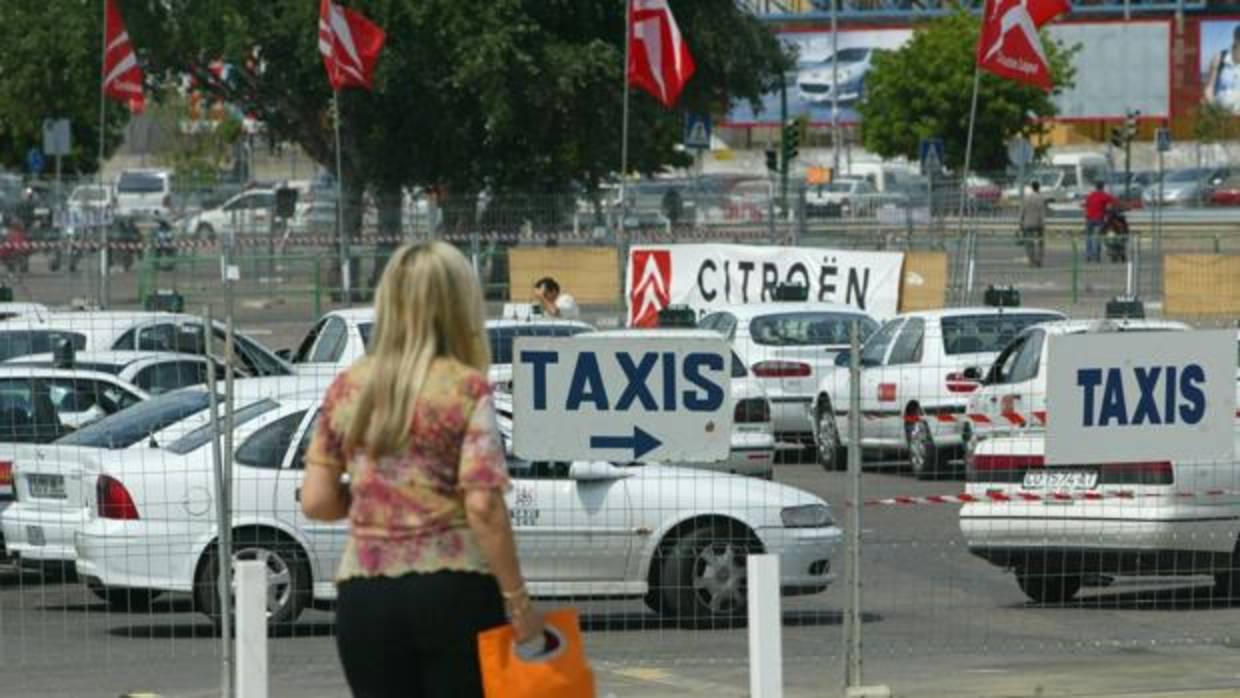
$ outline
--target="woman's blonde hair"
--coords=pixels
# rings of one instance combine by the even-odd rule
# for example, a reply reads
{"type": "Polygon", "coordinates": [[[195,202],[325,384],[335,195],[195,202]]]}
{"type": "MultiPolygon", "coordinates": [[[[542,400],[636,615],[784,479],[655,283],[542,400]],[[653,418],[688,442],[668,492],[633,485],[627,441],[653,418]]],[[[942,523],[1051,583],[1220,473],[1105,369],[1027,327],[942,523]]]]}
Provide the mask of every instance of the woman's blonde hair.
{"type": "Polygon", "coordinates": [[[471,265],[455,247],[439,241],[401,247],[387,264],[375,296],[375,333],[365,363],[368,370],[345,436],[346,449],[362,448],[374,459],[407,449],[417,400],[435,358],[450,357],[485,374],[490,360],[485,334],[482,291],[471,265]]]}

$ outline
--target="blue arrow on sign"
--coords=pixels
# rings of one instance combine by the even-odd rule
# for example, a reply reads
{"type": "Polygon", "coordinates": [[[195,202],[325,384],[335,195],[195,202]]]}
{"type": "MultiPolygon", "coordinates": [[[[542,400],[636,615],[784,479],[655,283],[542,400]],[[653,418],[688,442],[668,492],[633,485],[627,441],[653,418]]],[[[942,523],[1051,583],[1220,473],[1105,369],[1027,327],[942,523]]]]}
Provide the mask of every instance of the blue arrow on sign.
{"type": "Polygon", "coordinates": [[[594,449],[602,449],[633,450],[635,459],[639,459],[646,454],[662,445],[660,440],[635,425],[632,436],[590,436],[590,447],[594,449]]]}

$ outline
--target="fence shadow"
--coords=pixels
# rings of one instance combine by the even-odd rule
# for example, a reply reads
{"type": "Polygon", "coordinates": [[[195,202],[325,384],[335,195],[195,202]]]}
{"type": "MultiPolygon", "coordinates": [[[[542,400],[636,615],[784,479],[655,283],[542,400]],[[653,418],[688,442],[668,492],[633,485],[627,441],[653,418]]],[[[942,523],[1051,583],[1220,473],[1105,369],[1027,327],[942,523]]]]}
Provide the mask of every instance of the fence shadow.
{"type": "MultiPolygon", "coordinates": [[[[165,639],[201,639],[218,638],[220,633],[215,626],[204,618],[201,622],[162,623],[156,624],[138,624],[112,627],[108,630],[108,634],[115,637],[144,640],[165,639]]],[[[282,639],[333,637],[335,633],[335,624],[330,622],[313,621],[279,626],[270,630],[268,637],[282,639]]]]}
{"type": "Polygon", "coordinates": [[[1068,603],[1046,604],[1027,603],[1016,607],[1031,608],[1056,608],[1090,610],[1182,611],[1231,609],[1240,607],[1240,598],[1224,595],[1217,592],[1212,584],[1186,584],[1169,587],[1123,591],[1112,591],[1080,597],[1068,603]]]}
{"type": "MultiPolygon", "coordinates": [[[[743,629],[747,627],[746,619],[721,619],[695,623],[687,620],[663,616],[653,613],[631,612],[591,612],[580,615],[581,629],[586,632],[614,632],[658,630],[674,630],[703,631],[743,629]]],[[[808,610],[788,610],[783,613],[783,627],[839,626],[844,622],[844,611],[808,610]]],[[[862,623],[871,623],[883,620],[882,615],[875,613],[862,613],[862,623]]]]}

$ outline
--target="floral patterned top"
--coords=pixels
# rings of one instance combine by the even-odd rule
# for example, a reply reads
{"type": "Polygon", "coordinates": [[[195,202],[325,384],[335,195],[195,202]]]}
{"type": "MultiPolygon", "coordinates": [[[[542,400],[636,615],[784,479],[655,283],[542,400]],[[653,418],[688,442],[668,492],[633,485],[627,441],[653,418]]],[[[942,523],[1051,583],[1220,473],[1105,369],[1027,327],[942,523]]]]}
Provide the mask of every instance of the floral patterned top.
{"type": "Polygon", "coordinates": [[[350,475],[351,503],[349,512],[350,534],[337,576],[337,581],[358,577],[399,576],[410,572],[459,571],[488,572],[486,561],[465,517],[464,491],[470,489],[507,489],[509,482],[489,384],[481,373],[453,359],[441,358],[434,362],[419,395],[411,427],[412,437],[407,452],[374,460],[360,450],[346,453],[342,442],[367,370],[365,359],[338,376],[328,389],[305,463],[311,467],[322,467],[350,475]]]}

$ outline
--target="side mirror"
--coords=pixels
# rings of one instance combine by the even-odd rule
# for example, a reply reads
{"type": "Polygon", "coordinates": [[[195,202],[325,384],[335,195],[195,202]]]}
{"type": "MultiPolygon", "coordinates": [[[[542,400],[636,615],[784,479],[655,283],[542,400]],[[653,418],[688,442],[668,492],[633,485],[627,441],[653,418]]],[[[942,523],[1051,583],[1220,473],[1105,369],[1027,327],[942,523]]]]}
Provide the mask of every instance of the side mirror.
{"type": "Polygon", "coordinates": [[[848,367],[850,363],[851,350],[841,350],[834,358],[834,365],[840,367],[848,367]]]}
{"type": "Polygon", "coordinates": [[[590,462],[574,462],[569,469],[569,479],[585,482],[593,482],[617,480],[630,476],[627,472],[610,463],[602,461],[594,461],[590,462]]]}
{"type": "Polygon", "coordinates": [[[283,348],[276,351],[275,353],[277,357],[282,359],[286,361],[292,361],[292,349],[287,348],[283,348]]]}
{"type": "Polygon", "coordinates": [[[981,381],[983,378],[982,370],[975,366],[966,368],[963,372],[963,375],[965,379],[976,381],[981,381]]]}

